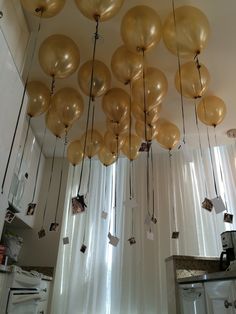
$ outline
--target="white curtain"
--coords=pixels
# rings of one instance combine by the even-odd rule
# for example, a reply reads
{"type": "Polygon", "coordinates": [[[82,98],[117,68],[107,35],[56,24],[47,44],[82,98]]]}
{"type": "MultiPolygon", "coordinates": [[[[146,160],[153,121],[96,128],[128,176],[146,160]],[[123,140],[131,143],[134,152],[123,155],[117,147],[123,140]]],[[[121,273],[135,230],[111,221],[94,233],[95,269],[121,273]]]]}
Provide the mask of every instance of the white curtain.
{"type": "MultiPolygon", "coordinates": [[[[172,175],[170,175],[170,166],[168,153],[154,154],[153,170],[154,176],[155,212],[158,222],[150,225],[154,237],[153,241],[147,239],[147,232],[150,228],[144,222],[147,214],[146,171],[146,156],[144,152],[134,163],[134,189],[138,207],[133,210],[133,218],[134,234],[132,234],[132,209],[123,207],[123,200],[128,199],[129,175],[129,162],[125,159],[121,159],[116,171],[114,166],[105,168],[97,161],[93,161],[90,193],[88,197],[88,213],[75,216],[71,215],[69,201],[71,194],[72,168],[70,172],[68,183],[67,198],[57,265],[51,314],[75,314],[79,313],[88,314],[152,314],[156,313],[167,314],[165,267],[165,258],[173,254],[211,256],[219,256],[221,250],[220,233],[226,230],[235,229],[235,219],[233,224],[223,223],[223,213],[217,214],[201,208],[201,203],[205,197],[215,198],[215,192],[210,160],[209,149],[204,149],[203,158],[198,150],[188,151],[188,156],[182,150],[172,153],[172,175]],[[116,249],[108,243],[109,222],[111,222],[111,233],[115,232],[114,226],[115,218],[113,207],[114,203],[114,182],[115,172],[117,176],[117,211],[116,216],[117,236],[121,239],[116,249]],[[87,250],[84,255],[80,252],[85,224],[87,250]],[[105,220],[101,219],[102,210],[109,211],[109,217],[105,220]],[[61,239],[66,236],[70,237],[70,244],[64,246],[61,239]],[[179,231],[179,239],[171,239],[172,231],[179,231]],[[136,243],[131,246],[128,241],[131,235],[135,235],[136,243]],[[175,205],[173,210],[173,200],[175,205]]],[[[236,211],[234,206],[236,199],[235,186],[236,182],[235,159],[236,153],[234,145],[212,149],[214,167],[218,191],[228,206],[228,211],[236,216],[236,211]],[[222,169],[223,181],[220,175],[222,169]]],[[[76,192],[80,168],[75,171],[73,187],[73,196],[76,192]]]]}

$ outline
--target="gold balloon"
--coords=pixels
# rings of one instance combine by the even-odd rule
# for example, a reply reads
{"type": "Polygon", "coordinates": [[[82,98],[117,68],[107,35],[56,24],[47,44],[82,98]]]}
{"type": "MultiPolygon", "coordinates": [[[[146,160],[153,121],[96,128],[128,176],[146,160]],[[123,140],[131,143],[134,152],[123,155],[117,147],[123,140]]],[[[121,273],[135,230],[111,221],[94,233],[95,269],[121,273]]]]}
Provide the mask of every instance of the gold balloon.
{"type": "Polygon", "coordinates": [[[114,75],[117,79],[118,80],[124,84],[128,84],[132,81],[138,78],[142,75],[143,63],[142,58],[141,56],[130,51],[124,46],[120,46],[114,53],[111,60],[111,68],[114,75]]]}
{"type": "Polygon", "coordinates": [[[113,17],[119,10],[123,4],[124,0],[75,0],[76,3],[79,9],[83,15],[92,20],[95,20],[99,19],[99,21],[105,21],[113,17]]]}
{"type": "Polygon", "coordinates": [[[111,88],[104,96],[102,102],[102,106],[103,110],[107,116],[111,121],[119,123],[123,120],[124,120],[128,112],[130,103],[130,96],[123,89],[119,88],[111,88]]]}
{"type": "Polygon", "coordinates": [[[124,141],[125,139],[123,135],[117,136],[116,136],[112,133],[108,131],[105,134],[104,139],[104,143],[106,148],[113,154],[118,155],[120,150],[124,144],[124,141]]]}
{"type": "MultiPolygon", "coordinates": [[[[102,62],[98,60],[94,60],[93,85],[92,83],[92,96],[93,98],[101,96],[110,88],[111,80],[111,75],[109,70],[107,66],[102,62]]],[[[91,60],[84,63],[79,70],[78,75],[78,82],[81,89],[85,95],[90,96],[90,89],[92,70],[92,60],[91,60]]]]}
{"type": "Polygon", "coordinates": [[[159,42],[161,38],[161,22],[159,17],[157,13],[152,8],[143,5],[139,5],[130,9],[125,15],[122,20],[121,27],[121,34],[123,41],[129,50],[136,52],[149,50],[155,46],[159,42]]]}
{"type": "Polygon", "coordinates": [[[108,166],[109,166],[114,163],[117,159],[117,158],[116,154],[112,154],[106,147],[104,147],[99,151],[98,155],[99,159],[103,165],[107,167],[108,166]]]}
{"type": "Polygon", "coordinates": [[[45,116],[45,120],[47,128],[52,132],[55,136],[60,138],[64,134],[66,130],[65,125],[64,125],[56,111],[51,108],[47,111],[47,112],[45,116]]]}
{"type": "Polygon", "coordinates": [[[141,144],[141,138],[134,134],[131,134],[131,136],[129,135],[128,134],[125,138],[124,144],[122,148],[122,151],[130,161],[134,160],[138,157],[139,153],[139,151],[141,144]]]}
{"type": "Polygon", "coordinates": [[[180,81],[179,71],[176,72],[175,81],[175,85],[178,92],[180,93],[181,91],[180,82],[181,84],[182,82],[182,93],[184,97],[188,98],[192,98],[194,99],[202,97],[205,93],[208,88],[210,80],[210,75],[206,67],[202,64],[200,66],[199,71],[196,64],[196,63],[192,61],[189,62],[182,65],[181,66],[181,82],[180,81]],[[200,75],[199,73],[200,70],[200,75]]]}
{"type": "Polygon", "coordinates": [[[49,18],[54,16],[58,14],[63,8],[65,4],[65,0],[21,0],[21,3],[24,9],[25,9],[34,15],[39,16],[37,17],[49,18]]]}
{"type": "Polygon", "coordinates": [[[156,136],[155,137],[158,142],[162,147],[167,149],[170,150],[174,148],[179,142],[180,138],[180,132],[177,126],[174,124],[168,121],[162,120],[161,123],[158,124],[158,131],[156,136]]]}
{"type": "Polygon", "coordinates": [[[57,112],[61,120],[66,127],[73,124],[74,122],[80,118],[83,112],[84,107],[83,104],[83,99],[81,95],[75,89],[67,87],[60,90],[53,96],[51,105],[57,112]]]}
{"type": "Polygon", "coordinates": [[[146,109],[144,103],[144,94],[143,77],[140,78],[134,81],[132,87],[133,103],[140,107],[142,111],[149,111],[158,104],[162,102],[166,94],[167,94],[168,84],[167,80],[163,72],[156,68],[150,67],[146,69],[145,80],[145,89],[146,109]]]}
{"type": "Polygon", "coordinates": [[[78,165],[82,159],[83,157],[83,148],[79,140],[74,140],[76,141],[72,141],[68,146],[67,151],[67,158],[70,163],[74,166],[78,165]]]}
{"type": "Polygon", "coordinates": [[[146,112],[146,118],[145,116],[145,112],[138,106],[134,103],[132,103],[132,113],[135,118],[136,119],[140,121],[145,122],[145,120],[147,124],[153,124],[159,119],[161,108],[161,104],[159,104],[155,106],[150,110],[146,112]]]}
{"type": "Polygon", "coordinates": [[[146,141],[151,141],[157,134],[158,128],[157,130],[157,125],[156,123],[152,124],[146,124],[145,126],[145,123],[141,121],[137,120],[135,124],[135,129],[136,133],[138,136],[146,141]]]}
{"type": "Polygon", "coordinates": [[[47,87],[47,86],[42,83],[38,81],[32,81],[27,84],[27,92],[29,97],[28,100],[27,114],[31,117],[35,117],[40,115],[47,111],[50,105],[50,91],[47,87]]]}
{"type": "Polygon", "coordinates": [[[107,129],[111,132],[116,136],[119,136],[124,134],[128,132],[129,130],[129,126],[130,120],[129,122],[129,117],[127,117],[119,123],[111,121],[112,120],[107,119],[107,129]]]}
{"type": "Polygon", "coordinates": [[[225,117],[226,113],[226,106],[222,99],[216,96],[210,95],[212,96],[207,96],[202,99],[199,103],[197,109],[197,114],[199,119],[205,124],[210,126],[214,126],[214,127],[221,123],[225,117]]]}
{"type": "Polygon", "coordinates": [[[163,31],[163,36],[164,42],[166,46],[173,54],[177,55],[177,46],[178,48],[180,57],[193,57],[201,52],[205,47],[207,43],[210,31],[209,23],[207,18],[203,12],[196,8],[191,6],[183,6],[175,9],[176,24],[176,29],[175,25],[173,13],[168,16],[164,24],[163,31]]]}
{"type": "Polygon", "coordinates": [[[45,73],[50,76],[57,78],[65,78],[73,74],[77,69],[79,65],[80,59],[80,55],[79,50],[77,46],[73,40],[68,37],[64,35],[57,34],[48,37],[41,45],[39,49],[39,61],[40,65],[45,73]]]}
{"type": "MultiPolygon", "coordinates": [[[[88,130],[86,139],[86,143],[85,154],[88,158],[92,158],[93,157],[97,154],[101,147],[103,143],[103,139],[101,135],[98,131],[94,129],[95,130],[88,130]]],[[[84,148],[85,138],[86,134],[83,134],[83,135],[80,140],[83,148],[84,148]]]]}

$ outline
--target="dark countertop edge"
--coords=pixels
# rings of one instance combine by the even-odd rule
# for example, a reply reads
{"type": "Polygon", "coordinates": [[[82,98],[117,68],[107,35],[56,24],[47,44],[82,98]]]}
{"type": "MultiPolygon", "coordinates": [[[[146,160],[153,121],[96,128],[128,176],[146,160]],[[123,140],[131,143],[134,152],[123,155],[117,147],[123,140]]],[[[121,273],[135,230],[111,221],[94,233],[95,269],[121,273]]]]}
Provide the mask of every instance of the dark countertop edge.
{"type": "Polygon", "coordinates": [[[166,258],[165,261],[166,262],[172,260],[204,260],[215,261],[219,261],[219,257],[209,256],[210,257],[204,256],[194,256],[178,255],[173,255],[171,256],[166,258]]]}
{"type": "Polygon", "coordinates": [[[177,280],[177,283],[181,284],[192,283],[205,282],[209,281],[226,280],[235,279],[236,277],[236,271],[221,271],[223,272],[210,273],[204,274],[204,275],[181,278],[177,280]]]}

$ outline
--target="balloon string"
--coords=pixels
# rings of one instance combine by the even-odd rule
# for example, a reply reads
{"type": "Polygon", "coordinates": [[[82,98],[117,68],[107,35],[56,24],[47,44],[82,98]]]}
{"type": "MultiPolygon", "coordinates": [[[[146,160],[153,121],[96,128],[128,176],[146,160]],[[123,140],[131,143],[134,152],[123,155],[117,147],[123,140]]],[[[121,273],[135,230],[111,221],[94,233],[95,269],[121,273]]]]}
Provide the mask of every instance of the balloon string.
{"type": "Polygon", "coordinates": [[[28,70],[25,82],[22,96],[17,118],[13,135],[9,152],[4,174],[1,186],[1,194],[3,194],[7,175],[9,167],[10,160],[12,155],[13,147],[14,145],[17,132],[22,111],[24,103],[27,87],[34,57],[35,56],[36,46],[38,39],[39,34],[41,27],[41,18],[43,13],[41,10],[41,14],[40,16],[38,29],[33,46],[33,50],[32,54],[30,58],[28,70]]]}
{"type": "Polygon", "coordinates": [[[57,223],[57,218],[59,206],[60,195],[61,193],[62,181],[64,169],[65,163],[65,153],[67,142],[67,136],[65,135],[64,145],[63,150],[63,155],[61,165],[60,178],[59,183],[59,187],[57,201],[55,216],[54,222],[57,223]]]}
{"type": "MultiPolygon", "coordinates": [[[[72,180],[71,183],[70,195],[69,208],[67,214],[67,222],[69,221],[70,213],[70,211],[71,207],[70,209],[71,203],[73,192],[73,185],[74,183],[75,169],[77,167],[73,166],[72,180]]],[[[68,223],[67,224],[66,231],[66,235],[68,231],[68,223]]]]}
{"type": "Polygon", "coordinates": [[[130,95],[129,112],[129,156],[130,160],[129,169],[129,185],[130,191],[129,189],[130,195],[129,194],[130,201],[132,198],[132,182],[131,175],[132,177],[131,170],[132,165],[131,154],[131,136],[132,120],[131,110],[132,102],[132,91],[131,80],[130,83],[130,95]]]}
{"type": "Polygon", "coordinates": [[[146,183],[147,191],[146,189],[147,195],[147,211],[149,216],[152,216],[150,215],[149,204],[150,206],[149,197],[149,148],[147,152],[146,165],[146,177],[147,183],[146,181],[147,185],[146,183]]]}
{"type": "MultiPolygon", "coordinates": [[[[215,128],[214,126],[214,134],[215,140],[215,144],[217,148],[217,154],[219,162],[220,175],[222,184],[224,186],[226,186],[224,179],[223,172],[220,160],[220,155],[218,149],[219,145],[218,144],[215,128]]],[[[226,210],[228,213],[228,206],[227,202],[225,188],[224,190],[224,194],[225,204],[226,210]]]]}
{"type": "Polygon", "coordinates": [[[87,136],[89,124],[90,117],[91,103],[93,99],[92,92],[93,88],[94,70],[95,59],[96,51],[97,41],[99,38],[98,30],[99,28],[99,16],[96,16],[96,30],[94,36],[94,43],[92,61],[92,67],[90,84],[90,88],[89,99],[87,115],[86,126],[84,144],[83,151],[83,155],[81,169],[80,176],[79,185],[77,193],[77,196],[79,196],[79,194],[81,186],[83,173],[84,167],[85,154],[87,141],[87,136]]]}
{"type": "MultiPolygon", "coordinates": [[[[93,103],[92,119],[91,133],[91,137],[90,140],[92,144],[93,142],[93,133],[94,129],[95,113],[95,103],[93,103]]],[[[89,171],[87,185],[87,192],[86,194],[90,193],[89,192],[90,185],[91,175],[91,169],[92,169],[91,165],[92,161],[92,157],[90,155],[89,162],[89,171]]]]}
{"type": "Polygon", "coordinates": [[[153,157],[153,153],[152,144],[150,148],[151,150],[151,164],[152,180],[152,216],[154,219],[155,215],[155,196],[154,181],[154,166],[153,157]]]}
{"type": "Polygon", "coordinates": [[[172,170],[172,157],[171,150],[169,150],[169,159],[170,175],[170,189],[171,193],[170,197],[172,201],[172,207],[171,205],[173,214],[174,226],[175,230],[173,231],[177,231],[177,226],[176,215],[175,208],[174,191],[173,177],[172,170]]]}
{"type": "Polygon", "coordinates": [[[89,192],[90,186],[91,177],[92,163],[92,158],[89,158],[89,171],[87,185],[87,193],[86,194],[90,193],[89,192]]]}
{"type": "Polygon", "coordinates": [[[213,163],[213,159],[211,147],[209,133],[208,127],[206,127],[207,129],[207,134],[208,144],[210,155],[210,159],[212,171],[214,186],[215,192],[217,197],[219,197],[217,187],[215,172],[213,163]]]}
{"type": "Polygon", "coordinates": [[[131,167],[131,174],[132,188],[132,192],[131,190],[132,194],[132,198],[134,198],[134,193],[135,195],[134,190],[134,183],[132,182],[136,181],[134,179],[134,160],[132,160],[131,167]]]}
{"type": "Polygon", "coordinates": [[[33,194],[31,203],[35,202],[34,201],[36,190],[37,184],[38,182],[39,170],[41,162],[41,160],[43,149],[47,128],[45,126],[43,137],[42,143],[41,145],[39,157],[37,167],[35,179],[33,194]]]}
{"type": "Polygon", "coordinates": [[[119,159],[117,159],[115,167],[115,190],[114,205],[114,209],[115,217],[114,221],[115,231],[115,237],[117,233],[117,181],[118,165],[119,159]]]}
{"type": "MultiPolygon", "coordinates": [[[[200,133],[199,122],[198,123],[197,109],[197,105],[195,100],[195,118],[197,129],[198,135],[198,139],[199,143],[200,153],[202,166],[204,169],[204,167],[203,150],[202,145],[200,133]]],[[[206,178],[205,171],[204,174],[204,182],[206,197],[208,194],[207,183],[206,178]]]]}
{"type": "Polygon", "coordinates": [[[18,170],[18,177],[19,175],[21,170],[22,164],[24,158],[26,146],[28,138],[29,132],[30,127],[31,117],[29,117],[28,120],[27,128],[25,137],[23,147],[21,156],[20,163],[18,170]]]}
{"type": "Polygon", "coordinates": [[[131,233],[133,238],[134,234],[134,208],[132,208],[132,220],[131,225],[132,223],[131,228],[131,233]]]}
{"type": "MultiPolygon", "coordinates": [[[[201,67],[198,56],[199,53],[197,53],[194,58],[196,66],[198,72],[200,87],[201,87],[201,91],[203,90],[203,86],[202,82],[201,71],[200,72],[201,67]]],[[[201,96],[199,95],[195,98],[201,98],[201,96]]]]}
{"type": "Polygon", "coordinates": [[[50,192],[51,185],[53,172],[54,168],[55,155],[57,142],[58,137],[57,136],[54,144],[53,156],[52,159],[51,169],[50,173],[49,184],[47,192],[46,200],[43,214],[42,226],[42,230],[44,225],[46,213],[48,201],[49,196],[50,192]]]}
{"type": "Polygon", "coordinates": [[[144,112],[144,117],[145,129],[144,131],[145,135],[145,139],[146,143],[148,142],[147,135],[147,111],[146,94],[146,83],[145,66],[145,51],[143,48],[142,52],[143,62],[143,96],[144,112]]]}
{"type": "MultiPolygon", "coordinates": [[[[183,142],[185,145],[186,141],[186,134],[185,117],[184,108],[183,91],[182,78],[181,67],[180,56],[178,40],[176,40],[176,48],[177,52],[178,68],[179,79],[180,91],[181,108],[182,116],[182,120],[183,126],[182,124],[183,130],[183,142]]],[[[172,7],[174,23],[176,38],[177,36],[177,26],[175,10],[175,5],[174,0],[172,0],[172,7]]]]}

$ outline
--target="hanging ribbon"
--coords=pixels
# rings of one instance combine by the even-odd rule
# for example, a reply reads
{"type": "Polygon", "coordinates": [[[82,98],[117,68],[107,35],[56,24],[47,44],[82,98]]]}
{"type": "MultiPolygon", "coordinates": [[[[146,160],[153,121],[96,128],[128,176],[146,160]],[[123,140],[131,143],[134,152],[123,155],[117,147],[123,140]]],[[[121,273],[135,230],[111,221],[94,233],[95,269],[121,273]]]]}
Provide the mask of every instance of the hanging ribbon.
{"type": "Polygon", "coordinates": [[[118,166],[119,158],[118,160],[118,156],[117,154],[117,159],[115,167],[115,189],[114,204],[114,210],[115,218],[114,222],[115,230],[115,237],[117,234],[117,180],[118,166]]]}
{"type": "Polygon", "coordinates": [[[52,181],[52,177],[54,168],[55,155],[57,142],[58,138],[56,137],[54,145],[53,155],[52,159],[50,175],[49,181],[49,185],[47,190],[47,194],[45,203],[43,215],[42,224],[41,230],[45,229],[44,228],[44,225],[45,219],[47,208],[48,202],[50,191],[52,181]]]}
{"type": "MultiPolygon", "coordinates": [[[[200,151],[201,161],[203,169],[204,169],[204,165],[203,152],[201,139],[200,132],[199,124],[198,120],[197,111],[197,104],[195,100],[195,120],[197,128],[198,136],[199,145],[200,151]]],[[[205,173],[204,171],[204,182],[206,197],[208,194],[207,185],[205,173]]]]}
{"type": "Polygon", "coordinates": [[[47,128],[45,127],[44,131],[43,138],[40,150],[39,158],[38,160],[36,173],[34,187],[32,199],[31,204],[35,203],[34,202],[35,195],[36,191],[37,184],[38,182],[39,170],[41,162],[41,160],[43,149],[46,133],[47,128]]]}
{"type": "Polygon", "coordinates": [[[149,217],[151,217],[150,211],[149,208],[150,204],[149,193],[150,184],[149,186],[150,181],[149,174],[149,148],[147,152],[146,165],[146,185],[147,201],[147,212],[149,217]]]}
{"type": "Polygon", "coordinates": [[[146,81],[145,64],[146,64],[145,61],[145,51],[143,48],[142,52],[143,60],[143,97],[144,111],[144,115],[145,131],[145,140],[148,147],[147,130],[147,111],[146,94],[146,81]]]}
{"type": "Polygon", "coordinates": [[[40,10],[41,13],[39,19],[38,29],[37,32],[33,46],[33,51],[29,62],[29,66],[24,87],[20,105],[13,135],[7,161],[5,168],[4,176],[3,177],[1,187],[1,194],[3,194],[7,175],[9,167],[10,160],[12,155],[13,147],[14,145],[17,132],[22,111],[23,107],[28,83],[35,54],[37,42],[41,27],[41,23],[43,11],[43,9],[40,10]]]}
{"type": "Polygon", "coordinates": [[[173,218],[174,228],[174,232],[178,231],[177,230],[177,226],[176,215],[175,209],[174,192],[173,176],[172,171],[172,157],[171,150],[169,150],[169,160],[170,176],[170,198],[172,202],[171,206],[172,208],[173,218]]]}
{"type": "MultiPolygon", "coordinates": [[[[217,154],[219,162],[220,175],[222,184],[224,186],[226,186],[224,179],[222,167],[221,166],[220,157],[219,152],[217,147],[217,154]]],[[[225,204],[226,212],[228,212],[228,206],[227,202],[225,188],[224,190],[224,196],[225,204]]],[[[214,126],[214,131],[215,143],[216,147],[220,146],[218,144],[215,128],[214,126]]]]}
{"type": "Polygon", "coordinates": [[[154,181],[154,166],[153,157],[153,153],[152,144],[150,148],[151,152],[151,164],[152,180],[152,218],[154,223],[154,219],[156,219],[155,214],[155,196],[154,181]]]}
{"type": "MultiPolygon", "coordinates": [[[[132,122],[132,113],[131,115],[132,107],[132,89],[131,80],[129,84],[130,88],[130,95],[129,112],[129,158],[131,155],[131,140],[132,122]]],[[[129,163],[129,199],[131,200],[133,198],[132,193],[132,160],[130,160],[129,163]]]]}
{"type": "Polygon", "coordinates": [[[210,141],[209,132],[208,127],[206,127],[207,131],[207,136],[208,144],[210,155],[210,159],[212,171],[214,186],[216,196],[219,197],[217,187],[215,172],[214,168],[213,159],[211,146],[210,141]]]}
{"type": "Polygon", "coordinates": [[[59,186],[57,202],[55,216],[54,221],[55,225],[57,222],[57,218],[59,206],[60,195],[61,193],[62,181],[64,169],[65,163],[65,153],[67,142],[67,135],[65,135],[63,151],[63,155],[61,165],[60,178],[59,182],[59,186]]]}
{"type": "Polygon", "coordinates": [[[99,16],[96,16],[96,30],[94,36],[94,43],[92,61],[92,67],[90,84],[90,88],[89,99],[87,115],[86,126],[84,144],[83,151],[83,155],[81,169],[79,183],[77,194],[78,197],[79,195],[82,181],[84,166],[85,155],[87,140],[87,136],[89,124],[90,117],[91,103],[93,99],[92,93],[93,87],[94,69],[95,58],[96,52],[97,41],[99,38],[99,32],[98,34],[99,26],[99,16]]]}
{"type": "MultiPolygon", "coordinates": [[[[177,58],[178,62],[178,70],[180,86],[180,94],[181,106],[182,120],[183,126],[182,124],[183,130],[183,142],[185,145],[186,141],[186,135],[185,118],[184,106],[183,93],[182,79],[181,66],[180,57],[178,41],[176,41],[177,58]]],[[[177,35],[177,26],[175,10],[175,5],[174,0],[172,0],[172,6],[173,16],[175,31],[176,37],[177,35]]]]}
{"type": "MultiPolygon", "coordinates": [[[[20,161],[19,167],[17,173],[17,177],[18,179],[21,171],[21,169],[22,165],[24,156],[25,155],[25,151],[28,138],[28,137],[30,126],[31,117],[28,117],[28,121],[26,133],[23,145],[22,152],[21,156],[20,161]]],[[[14,202],[14,200],[16,196],[15,194],[13,194],[12,199],[12,205],[14,202]]],[[[17,192],[15,193],[17,194],[17,192]]]]}

